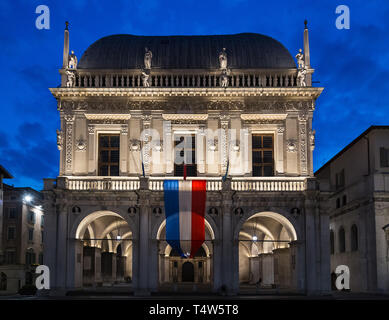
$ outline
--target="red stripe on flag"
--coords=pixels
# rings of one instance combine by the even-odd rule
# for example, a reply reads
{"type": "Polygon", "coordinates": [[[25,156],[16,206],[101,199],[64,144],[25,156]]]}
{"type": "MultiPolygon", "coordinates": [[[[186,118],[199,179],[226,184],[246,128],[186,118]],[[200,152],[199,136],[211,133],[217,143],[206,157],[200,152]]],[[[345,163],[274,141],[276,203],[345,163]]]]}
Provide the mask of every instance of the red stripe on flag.
{"type": "Polygon", "coordinates": [[[191,248],[191,258],[195,255],[203,243],[205,239],[205,220],[204,220],[206,197],[206,180],[192,180],[192,217],[191,248]]]}

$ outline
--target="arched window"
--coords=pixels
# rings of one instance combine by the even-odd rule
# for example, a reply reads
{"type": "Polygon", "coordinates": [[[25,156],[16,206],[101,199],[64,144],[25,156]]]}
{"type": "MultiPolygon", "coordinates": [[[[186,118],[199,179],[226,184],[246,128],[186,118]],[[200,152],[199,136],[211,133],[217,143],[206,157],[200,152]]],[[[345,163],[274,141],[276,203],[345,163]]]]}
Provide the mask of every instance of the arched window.
{"type": "Polygon", "coordinates": [[[333,230],[330,230],[330,253],[333,254],[335,253],[335,247],[334,238],[334,234],[333,230]]]}
{"type": "Polygon", "coordinates": [[[339,230],[339,252],[345,252],[345,231],[343,227],[342,226],[339,230]]]}
{"type": "Polygon", "coordinates": [[[358,229],[356,225],[354,223],[351,228],[351,250],[353,251],[357,251],[358,249],[358,229]]]}

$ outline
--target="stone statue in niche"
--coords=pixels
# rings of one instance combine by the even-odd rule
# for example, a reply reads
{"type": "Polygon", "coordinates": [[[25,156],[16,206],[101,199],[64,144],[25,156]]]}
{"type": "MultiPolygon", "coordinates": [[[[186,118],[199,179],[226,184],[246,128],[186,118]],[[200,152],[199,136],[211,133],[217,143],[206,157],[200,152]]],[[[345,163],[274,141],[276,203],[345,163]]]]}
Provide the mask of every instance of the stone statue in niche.
{"type": "Polygon", "coordinates": [[[307,70],[305,67],[301,69],[298,69],[297,78],[298,85],[301,87],[306,87],[306,83],[305,79],[306,79],[307,70]]]}
{"type": "Polygon", "coordinates": [[[57,144],[58,150],[62,150],[63,144],[63,135],[62,131],[58,130],[56,130],[57,136],[57,144]]]}
{"type": "Polygon", "coordinates": [[[223,48],[222,52],[219,53],[219,57],[220,69],[223,70],[227,69],[227,57],[226,48],[223,48]]]}
{"type": "Polygon", "coordinates": [[[71,54],[69,55],[68,62],[68,68],[71,69],[77,69],[78,60],[77,59],[76,54],[75,56],[74,51],[71,51],[71,54]]]}
{"type": "Polygon", "coordinates": [[[211,209],[210,207],[209,214],[214,216],[218,215],[218,211],[217,208],[213,207],[211,209]]]}
{"type": "Polygon", "coordinates": [[[149,76],[150,78],[149,74],[148,74],[144,71],[142,71],[141,77],[142,79],[143,87],[150,87],[149,76]]]}
{"type": "Polygon", "coordinates": [[[129,207],[128,210],[129,215],[132,217],[136,214],[136,208],[134,207],[129,207]]]}
{"type": "Polygon", "coordinates": [[[151,69],[152,53],[147,47],[145,47],[144,62],[144,67],[146,70],[150,70],[151,69]]]}
{"type": "Polygon", "coordinates": [[[75,85],[75,72],[72,70],[66,70],[67,79],[66,86],[67,87],[74,87],[75,85]]]}
{"type": "Polygon", "coordinates": [[[155,207],[153,210],[153,214],[156,216],[160,216],[162,213],[162,209],[159,207],[155,207]]]}
{"type": "Polygon", "coordinates": [[[302,69],[305,68],[304,55],[302,52],[302,49],[299,49],[299,53],[295,56],[297,60],[298,65],[298,69],[302,69]]]}
{"type": "Polygon", "coordinates": [[[235,215],[240,216],[238,217],[242,217],[244,213],[242,208],[239,207],[235,209],[235,215]]]}
{"type": "Polygon", "coordinates": [[[316,132],[314,129],[310,134],[310,142],[311,150],[314,150],[315,146],[315,136],[316,132]]]}

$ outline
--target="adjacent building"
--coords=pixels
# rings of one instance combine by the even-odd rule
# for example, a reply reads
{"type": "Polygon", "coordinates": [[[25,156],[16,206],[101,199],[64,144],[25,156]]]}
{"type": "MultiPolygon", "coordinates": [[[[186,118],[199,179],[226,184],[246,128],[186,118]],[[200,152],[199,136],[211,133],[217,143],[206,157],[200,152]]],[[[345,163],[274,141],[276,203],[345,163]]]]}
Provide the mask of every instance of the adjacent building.
{"type": "Polygon", "coordinates": [[[357,138],[336,155],[315,173],[323,191],[329,192],[330,220],[330,237],[331,271],[334,277],[336,266],[345,265],[350,268],[350,290],[354,292],[389,292],[389,126],[371,126],[357,138]]]}
{"type": "Polygon", "coordinates": [[[303,50],[295,58],[279,41],[264,35],[251,33],[205,36],[150,36],[114,35],[105,37],[90,45],[79,60],[69,49],[69,32],[67,23],[64,35],[63,65],[60,71],[61,84],[50,89],[57,102],[61,125],[57,133],[57,141],[60,152],[60,168],[58,178],[45,180],[44,197],[45,225],[44,232],[45,250],[44,263],[50,267],[52,292],[63,292],[87,287],[110,286],[126,282],[138,295],[157,291],[182,290],[225,291],[234,294],[247,290],[282,290],[312,294],[330,292],[330,279],[328,213],[320,204],[321,195],[313,171],[312,153],[314,146],[312,123],[316,100],[324,88],[313,87],[307,24],[304,30],[303,50]],[[166,242],[163,182],[167,179],[184,179],[184,171],[189,179],[206,179],[207,196],[205,222],[205,241],[195,257],[181,258],[166,242]]]}
{"type": "Polygon", "coordinates": [[[1,283],[0,294],[5,294],[16,293],[19,289],[25,285],[33,284],[34,274],[34,268],[38,265],[43,263],[43,240],[44,218],[42,207],[42,197],[41,193],[29,187],[21,188],[3,184],[3,198],[2,225],[2,231],[0,241],[0,249],[2,253],[0,264],[1,283]]]}

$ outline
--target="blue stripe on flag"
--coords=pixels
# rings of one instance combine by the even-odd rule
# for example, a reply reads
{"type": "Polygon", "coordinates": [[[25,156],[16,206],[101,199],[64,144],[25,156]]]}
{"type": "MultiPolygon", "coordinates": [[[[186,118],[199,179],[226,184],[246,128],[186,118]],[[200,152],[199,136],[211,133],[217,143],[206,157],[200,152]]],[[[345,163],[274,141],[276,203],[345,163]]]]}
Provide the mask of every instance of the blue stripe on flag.
{"type": "Polygon", "coordinates": [[[164,180],[164,199],[165,203],[166,225],[166,240],[170,246],[174,249],[178,251],[181,256],[183,255],[180,245],[179,220],[179,185],[178,180],[164,180]]]}

